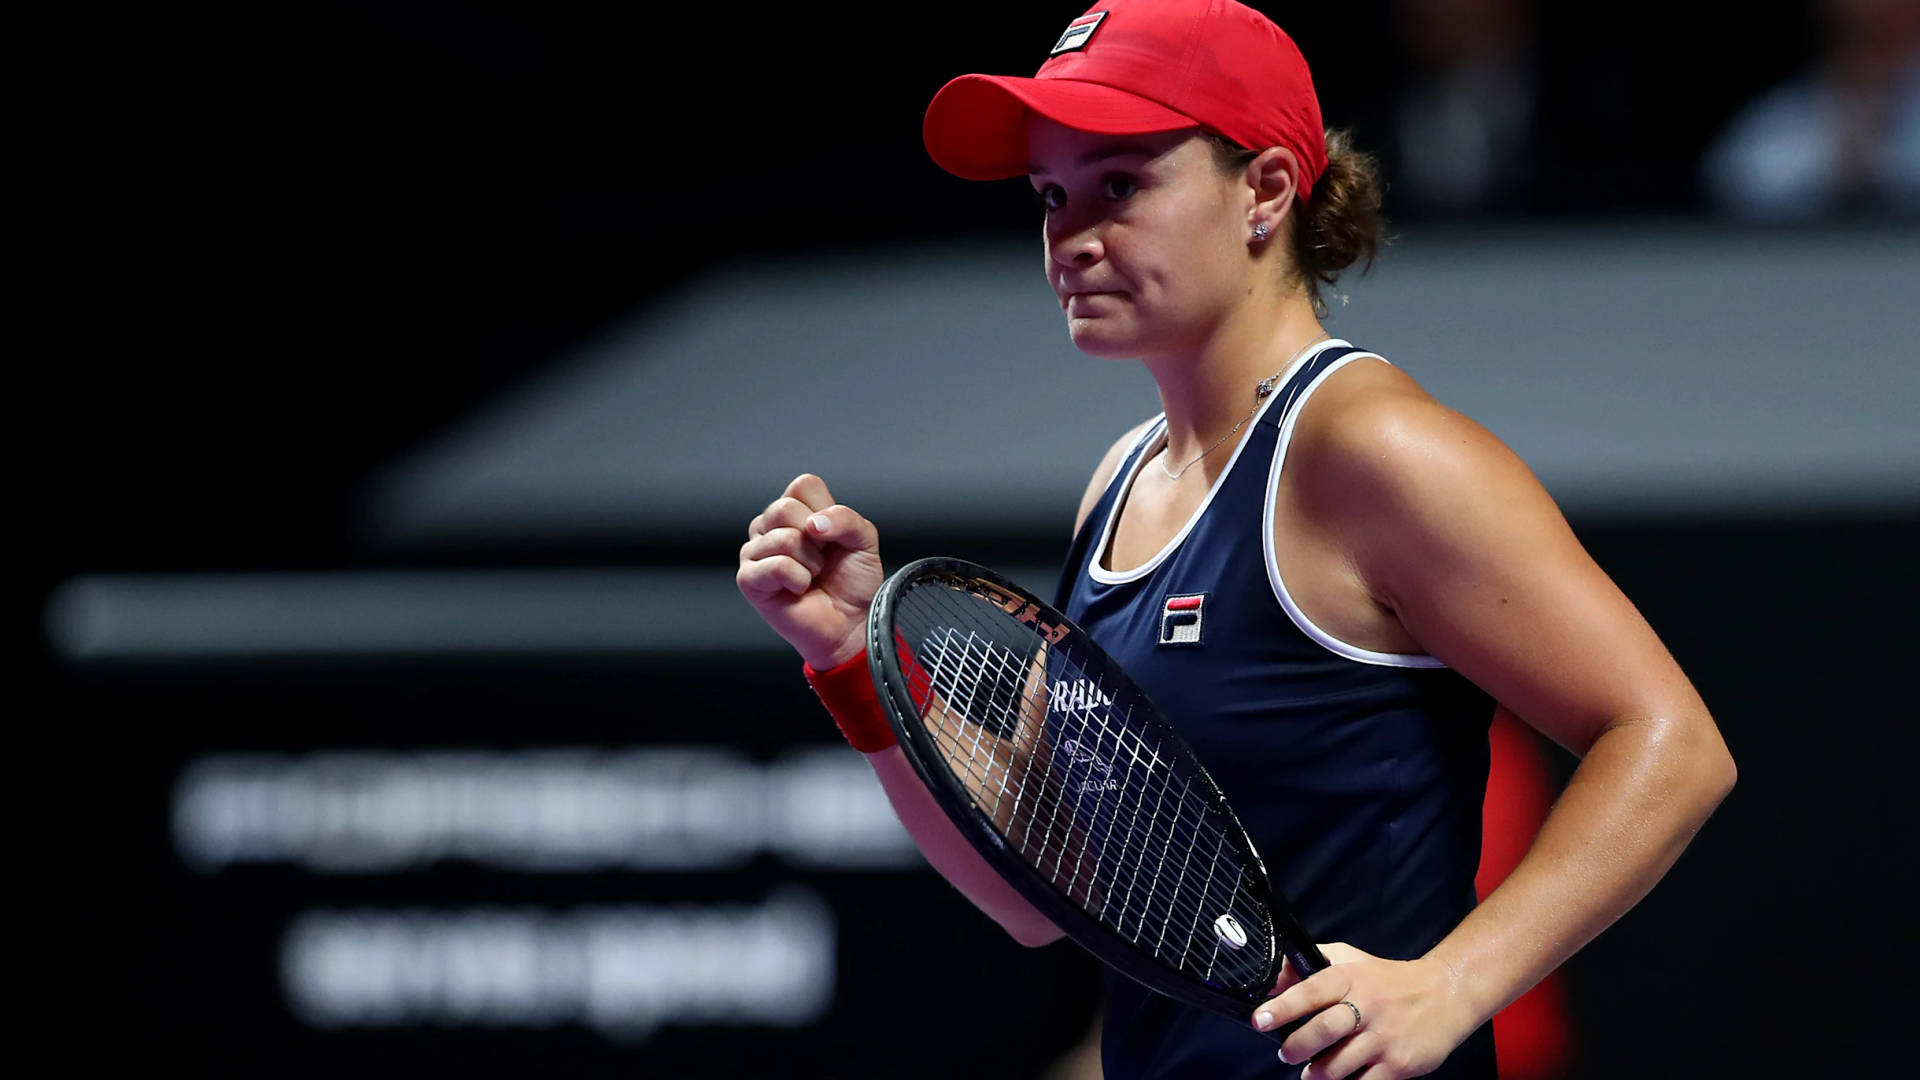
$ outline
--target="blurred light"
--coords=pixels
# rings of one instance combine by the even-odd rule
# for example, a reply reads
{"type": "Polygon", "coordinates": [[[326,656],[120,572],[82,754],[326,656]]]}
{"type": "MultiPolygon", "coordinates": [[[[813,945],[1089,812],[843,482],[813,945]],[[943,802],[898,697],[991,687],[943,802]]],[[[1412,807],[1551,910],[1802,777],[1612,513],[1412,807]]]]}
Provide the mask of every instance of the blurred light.
{"type": "MultiPolygon", "coordinates": [[[[91,661],[450,654],[475,655],[785,651],[787,647],[742,598],[730,570],[405,571],[82,576],[59,585],[46,604],[45,629],[54,649],[70,660],[91,661]]],[[[1057,567],[1012,567],[1002,572],[1033,589],[1050,594],[1057,567]]]]}
{"type": "Polygon", "coordinates": [[[800,866],[896,870],[921,866],[919,851],[898,821],[873,772],[860,757],[838,746],[797,751],[763,765],[721,748],[683,747],[610,752],[557,749],[506,752],[442,751],[415,753],[334,752],[297,755],[215,755],[189,763],[173,792],[171,829],[182,862],[205,874],[238,864],[285,863],[323,874],[404,872],[451,859],[517,872],[686,871],[735,868],[766,852],[800,866]]]}
{"type": "Polygon", "coordinates": [[[577,1022],[624,1041],[644,1038],[663,1023],[797,1027],[817,1020],[831,1004],[835,979],[835,926],[828,906],[810,890],[785,886],[759,905],[585,908],[570,912],[539,910],[309,910],[295,918],[281,944],[281,978],[288,1005],[307,1024],[317,1028],[436,1026],[540,1027],[577,1022]]]}

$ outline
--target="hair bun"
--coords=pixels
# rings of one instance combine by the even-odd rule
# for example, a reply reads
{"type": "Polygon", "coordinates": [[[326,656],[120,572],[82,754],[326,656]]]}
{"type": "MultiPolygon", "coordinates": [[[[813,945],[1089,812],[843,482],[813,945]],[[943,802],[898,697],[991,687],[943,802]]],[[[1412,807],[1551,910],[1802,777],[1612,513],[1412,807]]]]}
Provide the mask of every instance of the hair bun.
{"type": "Polygon", "coordinates": [[[1386,222],[1381,212],[1383,194],[1375,156],[1354,148],[1350,131],[1329,129],[1326,133],[1328,167],[1320,176],[1291,233],[1294,262],[1301,284],[1305,286],[1317,315],[1325,318],[1328,309],[1321,295],[1321,284],[1332,286],[1343,270],[1364,258],[1363,273],[1368,269],[1384,237],[1386,222]]]}

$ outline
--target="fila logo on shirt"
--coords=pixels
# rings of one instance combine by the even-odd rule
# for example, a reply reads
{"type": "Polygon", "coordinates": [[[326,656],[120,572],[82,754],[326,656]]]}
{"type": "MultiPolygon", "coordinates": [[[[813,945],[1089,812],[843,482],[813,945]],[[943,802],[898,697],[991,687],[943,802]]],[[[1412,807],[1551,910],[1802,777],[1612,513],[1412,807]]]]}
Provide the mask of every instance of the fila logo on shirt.
{"type": "Polygon", "coordinates": [[[1204,604],[1208,593],[1170,595],[1164,600],[1159,641],[1160,645],[1196,645],[1202,643],[1202,631],[1204,604]]]}

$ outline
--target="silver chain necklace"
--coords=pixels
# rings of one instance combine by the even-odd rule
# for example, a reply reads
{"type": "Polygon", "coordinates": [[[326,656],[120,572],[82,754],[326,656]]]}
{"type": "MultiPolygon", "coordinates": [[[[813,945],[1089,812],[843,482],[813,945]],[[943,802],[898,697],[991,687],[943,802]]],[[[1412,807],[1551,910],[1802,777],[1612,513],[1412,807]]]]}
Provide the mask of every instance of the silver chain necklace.
{"type": "Polygon", "coordinates": [[[1187,470],[1217,449],[1242,428],[1260,410],[1260,404],[1272,391],[1279,378],[1305,350],[1309,346],[1328,337],[1328,333],[1322,333],[1301,346],[1275,374],[1259,381],[1255,386],[1256,403],[1253,409],[1217,442],[1181,467],[1178,471],[1171,471],[1166,468],[1164,451],[1156,460],[1163,474],[1170,480],[1177,480],[1187,470]]]}

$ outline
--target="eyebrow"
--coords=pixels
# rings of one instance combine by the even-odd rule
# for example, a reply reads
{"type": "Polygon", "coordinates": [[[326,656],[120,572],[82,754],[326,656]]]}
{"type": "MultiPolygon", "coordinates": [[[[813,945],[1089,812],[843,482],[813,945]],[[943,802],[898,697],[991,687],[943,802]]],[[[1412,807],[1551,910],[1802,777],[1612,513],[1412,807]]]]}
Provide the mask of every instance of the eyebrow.
{"type": "MultiPolygon", "coordinates": [[[[1083,167],[1105,159],[1128,156],[1141,156],[1150,157],[1157,156],[1161,151],[1157,148],[1135,142],[1097,147],[1084,154],[1077,160],[1076,164],[1083,167]]],[[[1028,175],[1038,175],[1045,171],[1036,165],[1028,165],[1028,175]]]]}

